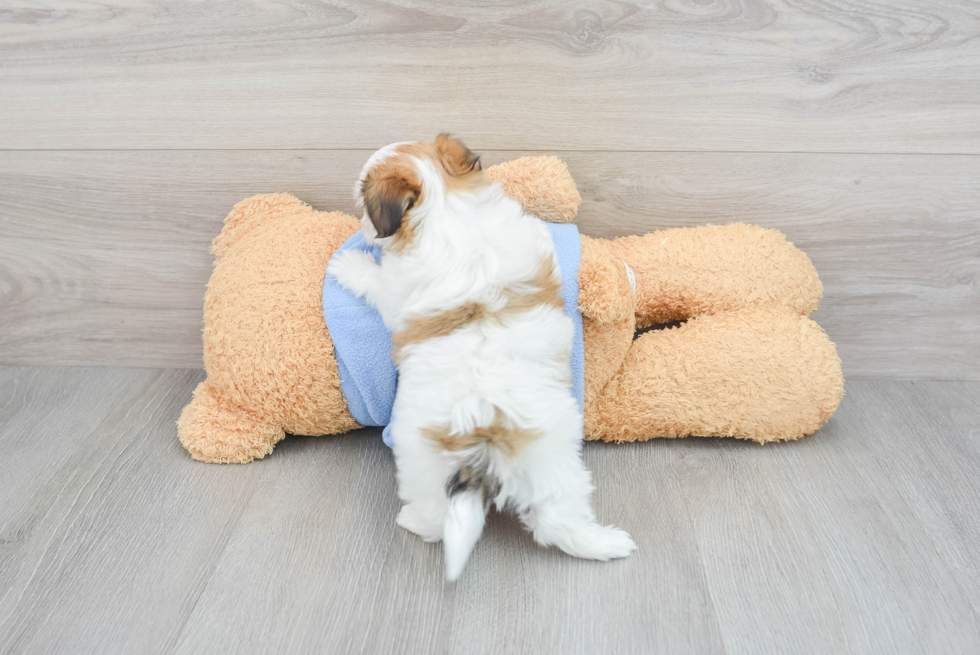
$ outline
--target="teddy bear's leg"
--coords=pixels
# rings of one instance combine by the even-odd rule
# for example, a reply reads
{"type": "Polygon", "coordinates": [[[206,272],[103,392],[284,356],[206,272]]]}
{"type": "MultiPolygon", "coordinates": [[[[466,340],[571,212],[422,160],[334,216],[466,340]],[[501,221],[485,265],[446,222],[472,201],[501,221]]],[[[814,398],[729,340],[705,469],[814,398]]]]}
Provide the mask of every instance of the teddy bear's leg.
{"type": "Polygon", "coordinates": [[[622,367],[623,361],[630,349],[635,331],[635,319],[631,316],[612,322],[602,322],[583,315],[584,357],[585,364],[584,421],[585,438],[596,438],[600,431],[594,420],[598,413],[595,408],[609,382],[622,367]]]}
{"type": "Polygon", "coordinates": [[[822,295],[822,287],[815,269],[806,254],[787,241],[781,232],[743,224],[729,224],[673,229],[604,241],[610,256],[623,258],[633,270],[637,285],[637,323],[641,327],[767,304],[784,307],[799,315],[808,315],[816,309],[822,295]]]}
{"type": "Polygon", "coordinates": [[[677,328],[648,332],[633,342],[620,370],[607,385],[594,407],[592,421],[595,431],[586,438],[614,441],[644,440],[655,437],[706,436],[730,436],[762,442],[795,439],[814,432],[833,414],[843,394],[843,379],[836,349],[818,325],[809,319],[778,308],[763,307],[736,312],[698,317],[677,328]]]}
{"type": "Polygon", "coordinates": [[[597,429],[592,420],[596,413],[593,408],[608,383],[620,369],[633,340],[636,328],[635,309],[635,297],[624,265],[621,260],[609,257],[601,240],[590,238],[582,235],[582,258],[579,273],[579,303],[583,318],[585,377],[585,435],[595,434],[597,429]]]}
{"type": "Polygon", "coordinates": [[[274,445],[284,437],[284,429],[275,423],[259,421],[222,399],[215,389],[208,381],[204,381],[196,388],[192,402],[184,408],[178,421],[178,435],[181,442],[194,459],[210,463],[245,463],[272,453],[274,445]]]}

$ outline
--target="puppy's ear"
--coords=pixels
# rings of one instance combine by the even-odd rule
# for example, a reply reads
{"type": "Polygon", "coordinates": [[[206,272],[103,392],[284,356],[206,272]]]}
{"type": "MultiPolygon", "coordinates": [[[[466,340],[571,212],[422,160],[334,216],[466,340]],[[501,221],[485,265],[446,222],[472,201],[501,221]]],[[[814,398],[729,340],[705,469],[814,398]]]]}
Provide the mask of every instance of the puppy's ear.
{"type": "Polygon", "coordinates": [[[482,170],[482,165],[479,156],[470,151],[463,143],[447,134],[440,134],[435,141],[436,150],[441,160],[444,169],[452,176],[460,177],[473,172],[482,170]]]}
{"type": "Polygon", "coordinates": [[[362,195],[365,209],[374,226],[379,238],[388,237],[396,233],[401,226],[404,215],[416,204],[421,194],[420,184],[415,177],[404,172],[392,171],[376,175],[368,175],[362,185],[362,195]]]}

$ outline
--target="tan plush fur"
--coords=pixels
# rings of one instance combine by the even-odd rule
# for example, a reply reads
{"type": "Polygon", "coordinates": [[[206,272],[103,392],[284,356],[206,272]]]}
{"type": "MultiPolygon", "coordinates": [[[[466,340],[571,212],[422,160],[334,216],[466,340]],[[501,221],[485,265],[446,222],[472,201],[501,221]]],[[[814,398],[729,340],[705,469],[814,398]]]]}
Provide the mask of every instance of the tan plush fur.
{"type": "Polygon", "coordinates": [[[340,382],[332,344],[322,316],[322,281],[330,255],[360,227],[357,221],[344,213],[318,213],[287,193],[252,197],[236,205],[225,221],[225,226],[213,245],[215,265],[205,296],[204,360],[208,375],[179,419],[178,432],[182,443],[195,459],[211,462],[246,462],[268,454],[285,433],[315,435],[344,432],[359,427],[349,413],[340,390],[340,382]]]}
{"type": "MultiPolygon", "coordinates": [[[[730,436],[763,442],[793,439],[814,432],[834,412],[843,394],[843,377],[834,345],[808,315],[817,307],[823,290],[810,260],[777,232],[745,224],[676,229],[610,241],[583,237],[579,303],[583,313],[586,372],[585,438],[619,442],[691,435],[730,436]],[[681,326],[647,332],[634,339],[636,329],[658,323],[684,320],[681,326]],[[636,273],[636,294],[629,285],[624,259],[636,273]]],[[[195,459],[210,462],[245,462],[267,455],[285,434],[337,434],[360,427],[347,411],[321,304],[323,276],[332,253],[359,227],[357,220],[340,212],[319,213],[286,193],[252,197],[235,206],[214,243],[215,266],[205,297],[204,359],[208,375],[177,422],[180,440],[195,459]]],[[[564,164],[553,157],[528,157],[489,168],[486,172],[530,213],[554,222],[571,222],[581,199],[564,164]]]]}
{"type": "Polygon", "coordinates": [[[526,157],[490,167],[486,172],[496,182],[500,183],[505,193],[511,197],[520,200],[527,213],[552,223],[571,223],[576,215],[581,202],[581,197],[564,163],[553,156],[539,156],[537,157],[526,157]]]}
{"type": "Polygon", "coordinates": [[[638,327],[767,304],[780,306],[800,315],[808,315],[816,309],[822,295],[822,285],[808,257],[786,241],[782,233],[752,225],[728,224],[666,230],[639,236],[622,237],[605,243],[609,256],[625,259],[633,269],[637,280],[637,315],[638,327]]]}

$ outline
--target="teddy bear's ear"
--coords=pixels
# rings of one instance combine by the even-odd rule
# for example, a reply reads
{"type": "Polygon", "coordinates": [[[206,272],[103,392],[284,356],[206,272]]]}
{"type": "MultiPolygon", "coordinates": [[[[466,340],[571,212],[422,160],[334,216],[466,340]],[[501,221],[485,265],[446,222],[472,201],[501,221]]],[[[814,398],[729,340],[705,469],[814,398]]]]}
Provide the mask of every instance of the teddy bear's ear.
{"type": "Polygon", "coordinates": [[[401,226],[404,215],[417,203],[421,193],[421,184],[417,177],[409,170],[392,169],[387,171],[381,171],[376,175],[368,175],[363,182],[361,191],[365,209],[376,230],[378,238],[389,237],[396,233],[401,226]]]}

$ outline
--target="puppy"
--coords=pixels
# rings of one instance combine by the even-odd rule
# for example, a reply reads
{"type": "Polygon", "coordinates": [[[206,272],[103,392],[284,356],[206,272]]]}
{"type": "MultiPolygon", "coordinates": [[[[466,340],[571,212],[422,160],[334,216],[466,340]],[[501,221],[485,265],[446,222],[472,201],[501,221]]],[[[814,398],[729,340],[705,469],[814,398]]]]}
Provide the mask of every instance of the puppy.
{"type": "Polygon", "coordinates": [[[383,148],[369,157],[354,191],[365,212],[361,221],[367,241],[383,247],[380,264],[365,251],[344,251],[332,260],[327,270],[344,287],[378,309],[393,338],[393,356],[400,375],[390,424],[402,507],[396,523],[428,541],[443,540],[447,580],[456,581],[481,534],[489,504],[514,510],[539,544],[556,546],[574,556],[602,561],[626,556],[636,548],[626,531],[597,524],[591,504],[592,478],[582,461],[583,416],[572,394],[569,363],[574,324],[564,311],[559,267],[550,233],[540,220],[528,215],[483,173],[479,158],[458,141],[441,134],[434,143],[398,143],[383,148]]]}

